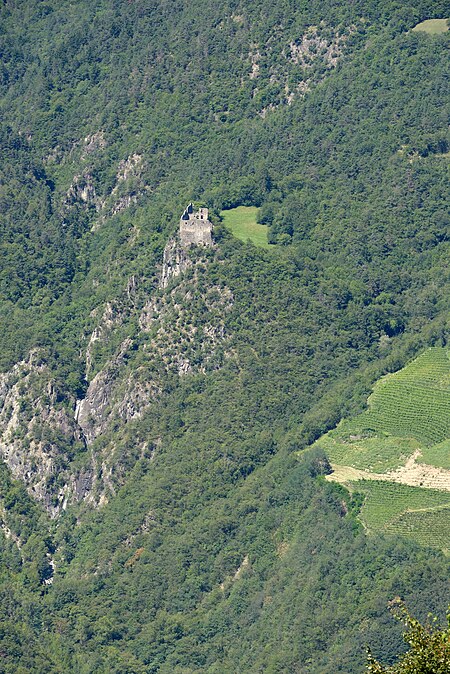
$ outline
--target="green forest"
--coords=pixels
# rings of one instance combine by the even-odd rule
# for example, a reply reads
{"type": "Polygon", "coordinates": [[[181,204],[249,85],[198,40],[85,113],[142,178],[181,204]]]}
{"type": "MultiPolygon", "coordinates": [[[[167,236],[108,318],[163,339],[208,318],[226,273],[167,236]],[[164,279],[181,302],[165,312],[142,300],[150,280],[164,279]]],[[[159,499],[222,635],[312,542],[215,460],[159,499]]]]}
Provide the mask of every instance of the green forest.
{"type": "MultiPolygon", "coordinates": [[[[443,625],[449,603],[449,519],[438,519],[443,545],[423,535],[404,535],[410,520],[399,528],[370,524],[371,503],[394,498],[376,481],[356,487],[329,480],[337,455],[331,439],[370,414],[370,395],[390,373],[407,372],[431,352],[444,363],[438,384],[420,380],[442,403],[432,420],[440,435],[427,444],[428,416],[410,440],[404,417],[421,406],[422,392],[389,403],[389,435],[408,438],[390,451],[384,470],[417,438],[425,438],[421,461],[448,470],[449,232],[449,5],[443,0],[301,0],[178,0],[4,0],[0,8],[0,528],[0,674],[361,674],[380,660],[389,668],[405,650],[401,626],[389,612],[388,603],[399,596],[419,622],[431,611],[443,625]],[[189,202],[209,208],[214,245],[181,250],[177,237],[180,216],[189,202]]],[[[422,509],[423,489],[401,485],[397,496],[402,517],[412,503],[422,509]]],[[[429,490],[433,508],[445,508],[450,492],[429,490]]],[[[345,465],[374,466],[378,458],[353,456],[345,465]]],[[[355,450],[341,433],[345,457],[355,450]]]]}

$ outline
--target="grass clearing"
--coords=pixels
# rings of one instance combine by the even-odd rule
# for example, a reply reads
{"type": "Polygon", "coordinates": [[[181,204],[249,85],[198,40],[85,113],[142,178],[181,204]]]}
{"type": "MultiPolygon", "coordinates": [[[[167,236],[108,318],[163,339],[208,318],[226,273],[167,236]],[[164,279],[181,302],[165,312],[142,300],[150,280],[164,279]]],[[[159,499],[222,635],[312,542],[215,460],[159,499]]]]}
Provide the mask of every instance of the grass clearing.
{"type": "Polygon", "coordinates": [[[258,207],[239,206],[235,208],[227,210],[223,210],[221,214],[224,226],[231,231],[234,236],[242,241],[246,242],[249,240],[256,245],[262,247],[269,247],[270,245],[267,238],[268,234],[268,226],[257,223],[258,207]]]}
{"type": "Polygon", "coordinates": [[[432,35],[446,32],[449,28],[448,19],[428,19],[421,22],[414,27],[411,31],[418,32],[424,32],[432,35]]]}

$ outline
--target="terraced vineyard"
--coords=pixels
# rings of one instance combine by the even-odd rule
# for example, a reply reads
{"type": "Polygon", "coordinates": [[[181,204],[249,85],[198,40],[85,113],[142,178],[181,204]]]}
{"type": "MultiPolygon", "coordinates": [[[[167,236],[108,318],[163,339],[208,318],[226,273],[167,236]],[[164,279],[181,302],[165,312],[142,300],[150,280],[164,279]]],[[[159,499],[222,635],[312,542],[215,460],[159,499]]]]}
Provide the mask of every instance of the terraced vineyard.
{"type": "Polygon", "coordinates": [[[315,444],[325,449],[332,463],[375,472],[384,472],[404,465],[406,459],[419,449],[438,460],[430,465],[446,467],[444,455],[448,456],[445,440],[450,439],[450,360],[446,349],[435,347],[429,349],[406,367],[396,373],[387,375],[377,382],[368,401],[368,410],[354,419],[342,421],[337,428],[320,438],[315,444]],[[432,446],[436,446],[436,451],[431,453],[432,446]]]}
{"type": "Polygon", "coordinates": [[[421,455],[418,459],[418,462],[434,466],[441,467],[450,471],[450,440],[445,440],[445,441],[436,445],[423,449],[421,455]]]}
{"type": "Polygon", "coordinates": [[[423,354],[411,364],[399,372],[380,379],[368,401],[369,409],[363,416],[363,425],[378,431],[383,431],[399,437],[414,437],[426,445],[436,444],[450,437],[450,362],[445,349],[433,348],[423,354]]]}
{"type": "Polygon", "coordinates": [[[371,481],[354,481],[351,489],[365,493],[366,499],[361,514],[361,518],[367,529],[371,532],[382,532],[409,537],[424,545],[446,549],[450,549],[450,493],[444,494],[440,490],[425,489],[387,482],[371,481]]]}
{"type": "Polygon", "coordinates": [[[362,519],[368,528],[375,531],[384,529],[398,519],[398,517],[409,511],[413,512],[417,511],[430,510],[434,511],[443,507],[450,507],[450,493],[443,493],[438,490],[426,489],[388,482],[372,480],[361,480],[352,483],[352,488],[356,491],[366,493],[366,500],[362,510],[362,519]]]}
{"type": "Polygon", "coordinates": [[[432,511],[427,511],[407,512],[401,515],[398,519],[391,523],[386,528],[386,532],[411,538],[422,545],[439,548],[446,552],[450,552],[450,507],[432,511]]]}
{"type": "Polygon", "coordinates": [[[354,423],[348,420],[341,422],[335,430],[322,437],[316,444],[325,450],[333,464],[343,465],[362,470],[367,470],[379,473],[397,468],[404,464],[405,460],[415,451],[420,448],[420,443],[414,438],[409,437],[403,438],[390,435],[381,431],[377,432],[369,428],[357,418],[354,423]]]}
{"type": "Polygon", "coordinates": [[[378,381],[368,401],[368,410],[354,419],[342,421],[337,428],[320,438],[315,444],[326,451],[336,472],[335,478],[347,485],[350,489],[365,492],[366,498],[361,517],[369,532],[384,531],[413,538],[422,544],[450,549],[450,359],[447,349],[435,347],[429,349],[405,368],[378,381]]]}

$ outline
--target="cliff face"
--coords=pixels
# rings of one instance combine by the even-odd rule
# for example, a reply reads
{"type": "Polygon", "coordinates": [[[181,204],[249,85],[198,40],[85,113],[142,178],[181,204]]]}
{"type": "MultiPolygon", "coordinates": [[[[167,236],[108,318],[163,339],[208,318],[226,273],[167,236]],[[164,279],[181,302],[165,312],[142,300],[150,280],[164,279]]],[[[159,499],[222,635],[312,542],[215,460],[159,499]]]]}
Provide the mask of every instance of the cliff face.
{"type": "MultiPolygon", "coordinates": [[[[189,373],[219,367],[224,357],[223,348],[227,341],[224,324],[224,315],[231,308],[233,299],[229,290],[211,286],[199,291],[197,282],[200,272],[207,264],[207,260],[200,257],[194,262],[177,240],[170,240],[164,250],[158,287],[146,301],[136,316],[138,331],[134,337],[128,336],[121,342],[116,352],[89,382],[85,398],[77,402],[75,418],[83,433],[88,445],[107,430],[115,420],[126,423],[140,418],[153,400],[159,397],[164,388],[166,375],[173,374],[183,376],[189,373]]],[[[114,331],[122,330],[123,317],[133,314],[133,306],[124,302],[115,317],[111,318],[111,305],[107,306],[100,324],[96,327],[89,340],[90,347],[97,341],[114,339],[114,331]]],[[[92,357],[88,346],[86,368],[90,370],[92,357]]]]}
{"type": "Polygon", "coordinates": [[[74,401],[59,389],[47,365],[38,351],[33,351],[26,360],[19,362],[8,372],[0,375],[0,455],[9,468],[14,478],[22,480],[33,497],[42,502],[52,516],[56,516],[66,505],[69,498],[80,500],[86,497],[92,487],[93,471],[89,463],[82,469],[72,470],[70,465],[76,451],[83,454],[86,448],[82,432],[73,418],[72,409],[74,401]]]}
{"type": "Polygon", "coordinates": [[[187,270],[191,266],[191,262],[184,248],[178,244],[177,240],[171,240],[165,247],[163,255],[163,261],[159,286],[161,288],[165,288],[169,285],[170,280],[179,276],[187,270]]]}
{"type": "Polygon", "coordinates": [[[77,400],[55,383],[50,369],[39,352],[35,351],[0,377],[0,454],[15,478],[22,480],[31,496],[41,502],[53,518],[69,503],[85,501],[94,505],[103,503],[121,480],[123,472],[115,463],[117,458],[112,447],[103,443],[101,449],[93,443],[114,428],[120,428],[141,418],[151,404],[161,396],[168,376],[182,377],[192,373],[217,369],[230,354],[224,320],[234,301],[229,289],[198,283],[208,264],[208,260],[200,255],[191,256],[177,240],[170,240],[164,250],[158,286],[139,307],[134,301],[139,280],[132,276],[121,297],[110,301],[95,311],[99,316],[97,325],[86,339],[85,370],[88,384],[84,398],[77,400]],[[119,344],[101,366],[96,362],[97,349],[111,348],[110,344],[119,344]]]}

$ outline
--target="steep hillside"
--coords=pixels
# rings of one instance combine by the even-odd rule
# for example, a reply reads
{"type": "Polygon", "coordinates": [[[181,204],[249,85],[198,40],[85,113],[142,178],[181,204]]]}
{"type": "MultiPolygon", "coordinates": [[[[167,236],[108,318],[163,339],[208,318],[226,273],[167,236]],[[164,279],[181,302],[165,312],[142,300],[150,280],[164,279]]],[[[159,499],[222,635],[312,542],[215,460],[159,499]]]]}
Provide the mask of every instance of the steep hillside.
{"type": "Polygon", "coordinates": [[[401,648],[400,631],[384,615],[387,601],[400,594],[418,615],[446,610],[449,562],[435,541],[448,532],[447,493],[401,485],[394,500],[380,479],[349,490],[325,480],[331,462],[380,474],[400,467],[405,456],[447,472],[446,346],[449,332],[448,108],[447,54],[450,35],[411,30],[424,19],[445,17],[446,3],[420,2],[241,2],[18,1],[1,5],[0,162],[0,323],[2,346],[0,357],[0,669],[4,674],[250,672],[355,673],[362,670],[368,641],[377,657],[389,662],[401,648]],[[179,218],[189,201],[209,207],[213,225],[212,245],[186,247],[178,237],[179,218]],[[343,418],[359,419],[374,383],[391,372],[373,391],[373,431],[383,435],[382,452],[374,435],[364,439],[365,464],[358,445],[334,442],[347,421],[325,436],[343,418]],[[392,438],[405,401],[397,386],[410,388],[427,419],[392,438]],[[254,246],[229,219],[231,213],[252,213],[269,238],[254,246]],[[418,505],[421,533],[432,530],[429,517],[439,514],[435,537],[397,535],[418,527],[405,502],[418,505]],[[401,368],[424,352],[411,366],[428,393],[417,392],[401,368]]]}

